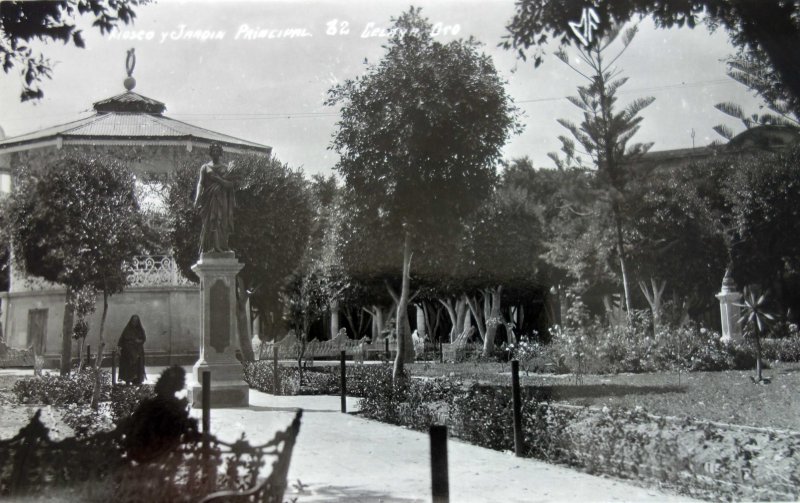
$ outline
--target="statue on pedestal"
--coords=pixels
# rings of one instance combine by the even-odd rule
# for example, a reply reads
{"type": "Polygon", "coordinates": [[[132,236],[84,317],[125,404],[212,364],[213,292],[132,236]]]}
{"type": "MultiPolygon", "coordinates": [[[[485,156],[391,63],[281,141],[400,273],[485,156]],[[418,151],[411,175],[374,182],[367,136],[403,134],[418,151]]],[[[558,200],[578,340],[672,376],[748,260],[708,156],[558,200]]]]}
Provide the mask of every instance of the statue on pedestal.
{"type": "Polygon", "coordinates": [[[208,148],[212,161],[203,165],[200,171],[195,202],[202,220],[199,260],[192,268],[200,280],[199,360],[194,364],[191,391],[193,407],[201,407],[203,374],[210,372],[210,407],[246,407],[249,402],[249,388],[243,379],[243,369],[235,354],[239,346],[237,334],[237,319],[236,278],[244,265],[237,260],[229,245],[229,238],[234,229],[235,190],[236,186],[230,167],[220,162],[223,151],[219,144],[214,143],[208,148]]]}
{"type": "Polygon", "coordinates": [[[230,251],[228,240],[234,229],[235,188],[236,184],[232,178],[230,168],[219,161],[224,151],[219,144],[215,143],[208,148],[212,161],[205,164],[201,167],[196,194],[195,205],[199,210],[202,218],[202,228],[200,238],[200,252],[226,252],[230,251]]]}

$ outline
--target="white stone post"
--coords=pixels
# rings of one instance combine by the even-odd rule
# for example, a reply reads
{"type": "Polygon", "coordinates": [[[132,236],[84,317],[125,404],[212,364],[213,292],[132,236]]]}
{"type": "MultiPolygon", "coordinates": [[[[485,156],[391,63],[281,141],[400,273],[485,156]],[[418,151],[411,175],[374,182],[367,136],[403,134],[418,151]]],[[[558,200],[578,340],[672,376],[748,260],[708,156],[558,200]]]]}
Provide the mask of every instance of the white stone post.
{"type": "Polygon", "coordinates": [[[741,309],[737,304],[741,302],[742,294],[736,291],[736,286],[733,279],[730,268],[728,268],[722,282],[722,287],[720,293],[716,295],[720,302],[722,332],[721,341],[727,343],[734,342],[741,342],[742,338],[742,332],[741,327],[738,321],[741,315],[741,309]]]}
{"type": "Polygon", "coordinates": [[[427,335],[427,328],[425,322],[425,316],[424,309],[421,304],[416,304],[416,320],[417,332],[420,338],[424,340],[427,335]]]}
{"type": "Polygon", "coordinates": [[[202,372],[211,371],[211,407],[247,407],[249,403],[249,386],[244,382],[242,364],[235,358],[235,352],[239,345],[237,333],[236,298],[236,274],[245,266],[237,261],[233,252],[203,253],[192,269],[200,279],[200,352],[199,359],[193,368],[191,391],[192,406],[196,408],[202,407],[202,372]]]}

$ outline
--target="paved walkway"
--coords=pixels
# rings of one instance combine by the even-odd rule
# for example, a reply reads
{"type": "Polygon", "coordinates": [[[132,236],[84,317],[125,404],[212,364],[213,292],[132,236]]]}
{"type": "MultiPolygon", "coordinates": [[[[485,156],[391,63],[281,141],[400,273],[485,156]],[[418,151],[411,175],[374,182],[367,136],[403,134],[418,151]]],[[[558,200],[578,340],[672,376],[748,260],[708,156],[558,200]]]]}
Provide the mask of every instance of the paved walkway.
{"type": "MultiPolygon", "coordinates": [[[[226,441],[235,441],[244,432],[253,443],[264,443],[271,439],[275,432],[288,426],[298,406],[304,410],[300,433],[291,462],[286,502],[430,502],[429,439],[427,434],[342,413],[339,396],[275,396],[250,389],[250,407],[244,408],[211,409],[211,432],[226,441]]],[[[487,502],[504,502],[664,501],[692,501],[688,498],[639,487],[619,480],[588,475],[571,469],[534,460],[516,458],[512,454],[478,447],[453,439],[448,444],[450,501],[454,503],[487,502]]],[[[148,382],[155,382],[163,367],[147,367],[148,382]]],[[[2,369],[0,375],[32,375],[30,370],[2,369]]],[[[348,412],[357,410],[357,398],[347,397],[348,412]]],[[[200,409],[193,409],[192,414],[199,419],[202,413],[200,409]]]]}
{"type": "MultiPolygon", "coordinates": [[[[340,412],[340,398],[335,396],[276,396],[250,390],[250,408],[216,409],[211,410],[211,431],[226,441],[236,440],[243,431],[255,443],[266,442],[278,430],[288,425],[297,406],[304,409],[300,432],[290,467],[287,501],[297,498],[297,502],[430,502],[429,438],[426,434],[340,412]]],[[[450,499],[453,503],[470,502],[629,501],[691,501],[686,498],[636,486],[616,480],[588,475],[570,469],[471,445],[452,439],[448,444],[450,499]]],[[[348,411],[356,409],[357,399],[348,397],[348,411]]],[[[199,418],[202,412],[194,409],[193,413],[199,418]]]]}

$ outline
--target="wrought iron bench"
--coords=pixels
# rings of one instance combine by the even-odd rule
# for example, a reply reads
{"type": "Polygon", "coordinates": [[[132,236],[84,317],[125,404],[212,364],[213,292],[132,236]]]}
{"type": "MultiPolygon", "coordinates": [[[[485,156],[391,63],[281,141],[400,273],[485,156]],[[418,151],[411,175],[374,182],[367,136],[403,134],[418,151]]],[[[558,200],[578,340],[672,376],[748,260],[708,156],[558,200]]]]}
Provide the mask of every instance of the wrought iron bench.
{"type": "Polygon", "coordinates": [[[231,444],[222,441],[211,435],[183,442],[151,461],[139,463],[128,459],[124,446],[124,434],[119,429],[82,439],[70,438],[60,441],[50,440],[48,429],[41,423],[39,410],[14,438],[0,441],[0,499],[8,497],[47,497],[57,494],[59,500],[78,501],[113,501],[117,503],[144,501],[150,503],[204,501],[212,502],[239,501],[282,503],[291,456],[299,430],[302,413],[299,409],[288,429],[277,433],[271,441],[261,446],[250,445],[243,438],[231,444]],[[269,457],[275,458],[269,475],[262,479],[260,473],[269,457]]]}

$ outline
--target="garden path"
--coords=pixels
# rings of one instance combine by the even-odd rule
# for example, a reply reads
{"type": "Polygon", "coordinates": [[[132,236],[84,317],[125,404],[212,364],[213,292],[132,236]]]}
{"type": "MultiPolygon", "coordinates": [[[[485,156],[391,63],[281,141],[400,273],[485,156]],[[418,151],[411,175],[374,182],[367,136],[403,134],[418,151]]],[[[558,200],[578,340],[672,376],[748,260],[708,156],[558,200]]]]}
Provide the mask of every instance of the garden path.
{"type": "MultiPolygon", "coordinates": [[[[394,502],[401,503],[430,501],[429,439],[427,434],[354,416],[340,413],[340,398],[335,396],[277,396],[250,390],[250,408],[216,409],[211,410],[211,432],[227,441],[235,440],[243,432],[255,443],[267,442],[274,433],[288,424],[296,407],[304,408],[302,425],[290,467],[286,501],[309,502],[394,502]]],[[[448,444],[450,500],[454,502],[517,502],[574,501],[692,501],[688,498],[641,487],[618,480],[588,475],[571,469],[475,446],[452,439],[448,444]]],[[[357,409],[357,398],[347,397],[348,412],[357,409]]],[[[200,418],[201,412],[194,408],[193,414],[200,418]]]]}

